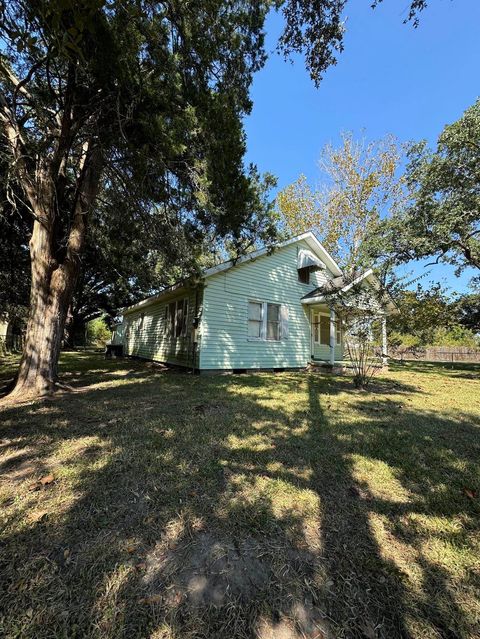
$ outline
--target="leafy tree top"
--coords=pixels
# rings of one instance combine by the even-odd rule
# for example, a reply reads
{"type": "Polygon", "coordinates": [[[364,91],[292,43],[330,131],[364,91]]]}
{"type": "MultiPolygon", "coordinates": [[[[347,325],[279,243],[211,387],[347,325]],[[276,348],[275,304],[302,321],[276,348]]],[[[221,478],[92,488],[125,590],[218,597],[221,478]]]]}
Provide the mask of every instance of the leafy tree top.
{"type": "Polygon", "coordinates": [[[459,273],[468,266],[480,269],[480,100],[467,110],[458,121],[445,127],[438,140],[436,150],[430,150],[425,141],[411,146],[408,153],[408,163],[405,177],[410,199],[408,206],[381,225],[371,243],[371,253],[394,263],[400,263],[423,258],[433,257],[436,263],[442,262],[454,265],[459,273]]]}

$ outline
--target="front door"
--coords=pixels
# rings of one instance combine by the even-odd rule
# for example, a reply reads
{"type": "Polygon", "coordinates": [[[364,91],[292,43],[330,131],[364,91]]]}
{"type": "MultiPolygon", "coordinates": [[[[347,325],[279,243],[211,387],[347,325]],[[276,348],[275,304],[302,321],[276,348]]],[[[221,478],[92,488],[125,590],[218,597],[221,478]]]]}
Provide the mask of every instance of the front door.
{"type": "Polygon", "coordinates": [[[311,313],[311,331],[312,353],[314,359],[329,361],[330,357],[330,320],[329,313],[312,310],[311,313]]]}

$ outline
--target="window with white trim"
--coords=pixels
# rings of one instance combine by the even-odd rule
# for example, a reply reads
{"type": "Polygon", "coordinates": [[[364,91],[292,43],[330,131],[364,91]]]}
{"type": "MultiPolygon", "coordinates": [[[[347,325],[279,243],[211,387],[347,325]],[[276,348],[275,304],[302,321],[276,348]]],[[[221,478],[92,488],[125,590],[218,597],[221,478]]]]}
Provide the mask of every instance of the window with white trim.
{"type": "Polygon", "coordinates": [[[263,303],[252,301],[248,301],[248,337],[251,339],[262,339],[263,317],[263,303]]]}
{"type": "Polygon", "coordinates": [[[247,338],[253,340],[258,340],[279,341],[288,336],[288,308],[282,304],[264,302],[253,300],[248,300],[248,323],[247,338]]]}
{"type": "Polygon", "coordinates": [[[265,306],[267,307],[266,320],[266,339],[278,341],[280,338],[281,333],[280,330],[280,304],[271,304],[269,303],[265,306]]]}

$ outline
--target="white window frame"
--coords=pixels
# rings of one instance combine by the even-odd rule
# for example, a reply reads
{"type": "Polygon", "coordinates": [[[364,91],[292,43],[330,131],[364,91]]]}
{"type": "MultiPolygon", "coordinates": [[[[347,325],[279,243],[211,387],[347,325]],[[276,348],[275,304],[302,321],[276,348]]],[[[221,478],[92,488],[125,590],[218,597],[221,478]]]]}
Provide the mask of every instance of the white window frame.
{"type": "Polygon", "coordinates": [[[264,339],[265,311],[265,304],[263,301],[255,299],[248,299],[247,304],[247,341],[263,341],[264,339]],[[251,320],[249,312],[249,307],[250,303],[260,305],[261,309],[260,314],[260,337],[249,336],[249,322],[254,321],[258,322],[258,320],[251,320]]]}
{"type": "Polygon", "coordinates": [[[255,299],[247,299],[247,341],[265,341],[277,343],[282,341],[283,337],[282,332],[283,332],[282,321],[282,304],[279,302],[271,302],[255,299]],[[249,314],[249,303],[255,304],[259,304],[261,308],[260,333],[260,337],[253,337],[249,336],[248,331],[249,322],[258,320],[251,320],[249,314]],[[268,309],[268,305],[274,306],[278,306],[278,339],[274,338],[268,338],[267,335],[268,309]]]}

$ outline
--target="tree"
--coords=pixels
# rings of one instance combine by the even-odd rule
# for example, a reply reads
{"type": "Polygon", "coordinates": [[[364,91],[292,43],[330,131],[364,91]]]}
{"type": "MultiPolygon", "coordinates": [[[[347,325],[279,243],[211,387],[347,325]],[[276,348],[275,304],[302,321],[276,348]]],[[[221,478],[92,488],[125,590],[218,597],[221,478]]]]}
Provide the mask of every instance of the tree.
{"type": "Polygon", "coordinates": [[[446,127],[439,137],[436,150],[429,150],[425,142],[412,145],[408,152],[408,163],[406,171],[406,183],[409,193],[408,205],[380,225],[372,241],[370,251],[373,256],[397,264],[430,257],[435,258],[435,263],[442,262],[455,265],[458,273],[468,267],[480,268],[480,99],[456,122],[446,127]]]}
{"type": "Polygon", "coordinates": [[[351,133],[342,134],[342,144],[338,149],[328,144],[322,152],[319,165],[325,177],[325,181],[320,188],[312,189],[307,183],[305,176],[301,175],[298,180],[281,191],[277,198],[277,205],[285,227],[292,233],[296,234],[309,230],[314,230],[328,250],[346,273],[355,274],[364,264],[363,242],[379,222],[381,214],[396,209],[400,204],[403,195],[402,180],[396,176],[402,153],[394,138],[390,135],[376,142],[355,141],[351,133]]]}
{"type": "Polygon", "coordinates": [[[475,333],[480,333],[480,292],[472,292],[459,296],[455,301],[453,305],[458,319],[458,322],[475,333]]]}
{"type": "Polygon", "coordinates": [[[439,284],[433,285],[429,288],[425,288],[418,284],[415,290],[399,290],[395,297],[395,301],[399,311],[389,319],[389,332],[393,332],[406,335],[412,335],[416,337],[419,345],[432,344],[437,330],[450,327],[458,322],[452,307],[451,301],[443,287],[439,284]]]}
{"type": "Polygon", "coordinates": [[[103,348],[112,335],[103,317],[99,317],[88,322],[86,326],[86,333],[87,341],[89,345],[103,348]]]}
{"type": "Polygon", "coordinates": [[[397,169],[402,155],[394,138],[390,136],[376,142],[354,141],[352,133],[342,135],[342,146],[336,150],[331,144],[323,150],[320,165],[327,177],[325,184],[314,190],[308,184],[304,175],[277,196],[277,204],[281,220],[290,233],[296,234],[313,229],[342,268],[343,276],[334,281],[323,293],[325,301],[335,312],[335,322],[342,325],[343,339],[354,375],[354,382],[357,387],[366,388],[373,375],[382,367],[382,357],[377,346],[382,324],[381,316],[387,312],[391,301],[382,283],[370,277],[368,281],[361,277],[369,264],[365,263],[364,243],[372,229],[378,224],[381,214],[398,206],[403,196],[403,181],[397,177],[397,169]]]}
{"type": "MultiPolygon", "coordinates": [[[[244,171],[242,160],[245,148],[241,117],[250,107],[248,88],[253,73],[262,64],[263,21],[266,7],[205,2],[204,12],[185,3],[114,2],[107,5],[96,0],[39,2],[20,0],[2,5],[1,36],[5,44],[1,58],[0,112],[4,157],[8,157],[8,177],[33,217],[30,253],[32,268],[29,318],[23,355],[14,394],[43,393],[53,388],[63,329],[80,269],[90,215],[99,192],[115,191],[132,203],[122,224],[130,224],[134,236],[139,216],[148,221],[155,201],[159,203],[164,230],[181,227],[184,236],[191,240],[214,227],[222,235],[240,236],[242,227],[261,206],[251,174],[244,171]]],[[[173,233],[164,232],[162,248],[175,254],[173,233]]]]}

